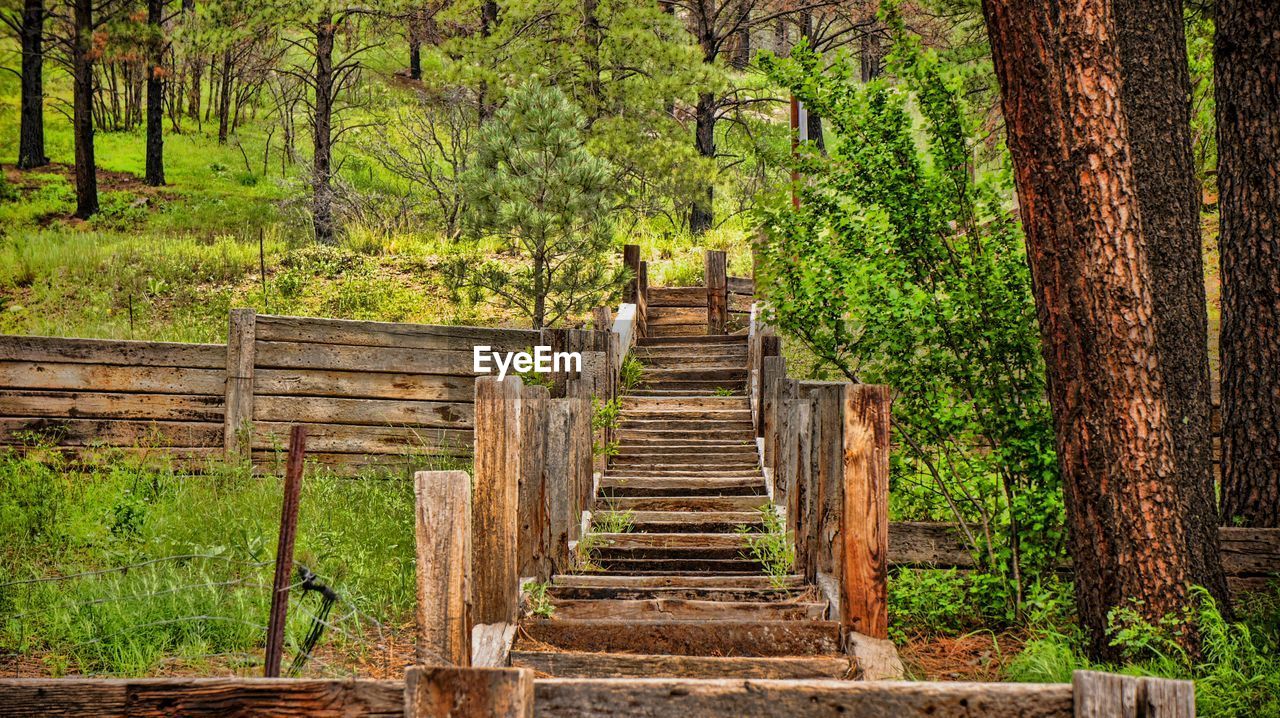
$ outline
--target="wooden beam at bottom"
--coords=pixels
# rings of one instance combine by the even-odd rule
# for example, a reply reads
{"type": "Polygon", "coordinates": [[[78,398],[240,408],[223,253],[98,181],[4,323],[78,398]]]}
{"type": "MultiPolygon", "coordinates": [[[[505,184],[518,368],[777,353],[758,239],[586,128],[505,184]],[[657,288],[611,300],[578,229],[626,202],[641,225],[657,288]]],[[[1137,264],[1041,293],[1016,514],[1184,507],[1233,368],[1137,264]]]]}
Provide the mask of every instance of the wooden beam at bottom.
{"type": "Polygon", "coordinates": [[[532,718],[534,714],[534,691],[533,672],[521,669],[426,667],[412,667],[407,670],[404,691],[404,718],[470,718],[483,716],[494,718],[532,718]]]}

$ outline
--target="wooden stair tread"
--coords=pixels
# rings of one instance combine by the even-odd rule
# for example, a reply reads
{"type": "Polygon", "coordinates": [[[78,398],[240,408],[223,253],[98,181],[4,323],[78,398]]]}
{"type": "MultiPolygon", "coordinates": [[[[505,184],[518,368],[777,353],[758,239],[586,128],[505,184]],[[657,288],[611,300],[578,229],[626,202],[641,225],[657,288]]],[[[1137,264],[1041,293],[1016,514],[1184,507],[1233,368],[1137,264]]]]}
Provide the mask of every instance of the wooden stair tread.
{"type": "Polygon", "coordinates": [[[592,620],[626,622],[639,620],[700,621],[813,620],[824,619],[826,603],[794,599],[778,601],[724,601],[701,599],[648,598],[642,599],[563,599],[553,598],[550,603],[554,610],[552,620],[592,620]]]}
{"type": "Polygon", "coordinates": [[[512,666],[529,668],[541,674],[565,678],[720,678],[761,679],[848,678],[856,672],[851,658],[835,656],[767,657],[679,656],[648,654],[612,654],[569,651],[559,652],[513,651],[511,655],[512,666]]]}
{"type": "Polygon", "coordinates": [[[758,510],[768,504],[767,496],[759,495],[737,496],[719,496],[700,494],[691,494],[680,496],[632,496],[614,497],[606,500],[610,509],[619,511],[632,510],[677,510],[693,512],[736,511],[758,510]]]}
{"type": "MultiPolygon", "coordinates": [[[[596,588],[635,588],[658,587],[707,588],[771,588],[774,584],[773,578],[759,574],[737,577],[713,576],[655,576],[643,577],[600,574],[558,574],[552,577],[552,586],[596,588]]],[[[777,583],[783,587],[794,588],[803,586],[803,576],[791,575],[777,579],[777,583]]]]}
{"type": "Polygon", "coordinates": [[[517,648],[521,650],[525,638],[562,649],[579,651],[679,655],[760,656],[840,655],[839,623],[827,621],[682,621],[640,620],[627,622],[571,619],[558,620],[554,619],[525,620],[517,648]]]}
{"type": "Polygon", "coordinates": [[[773,588],[696,587],[680,586],[626,587],[591,587],[567,585],[553,585],[547,590],[550,598],[586,600],[591,599],[675,599],[712,601],[767,602],[793,599],[814,595],[808,588],[773,588]]]}

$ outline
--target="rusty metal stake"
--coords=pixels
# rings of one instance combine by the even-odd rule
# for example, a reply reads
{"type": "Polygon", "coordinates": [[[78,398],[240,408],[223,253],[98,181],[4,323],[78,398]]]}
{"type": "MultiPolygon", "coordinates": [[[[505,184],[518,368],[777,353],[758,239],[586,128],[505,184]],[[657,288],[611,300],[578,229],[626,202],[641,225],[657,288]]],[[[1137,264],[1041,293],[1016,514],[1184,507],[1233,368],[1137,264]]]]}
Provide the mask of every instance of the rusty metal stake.
{"type": "Polygon", "coordinates": [[[306,429],[302,426],[292,426],[290,436],[284,486],[284,493],[266,648],[264,663],[264,677],[279,677],[284,644],[284,636],[293,563],[293,555],[296,533],[306,436],[306,429]]]}

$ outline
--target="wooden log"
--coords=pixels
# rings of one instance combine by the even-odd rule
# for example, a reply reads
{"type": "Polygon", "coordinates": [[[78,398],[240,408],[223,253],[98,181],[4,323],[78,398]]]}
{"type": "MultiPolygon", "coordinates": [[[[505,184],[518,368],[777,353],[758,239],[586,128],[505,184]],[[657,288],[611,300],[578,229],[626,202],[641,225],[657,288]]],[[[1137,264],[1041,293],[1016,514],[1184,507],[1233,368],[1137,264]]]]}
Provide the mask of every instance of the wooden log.
{"type": "Polygon", "coordinates": [[[891,396],[888,386],[848,384],[843,387],[843,468],[842,501],[839,518],[841,552],[837,575],[840,582],[841,625],[847,631],[855,631],[874,638],[888,638],[887,587],[888,547],[888,500],[891,396]]]}
{"type": "Polygon", "coordinates": [[[15,390],[6,387],[0,398],[0,416],[45,417],[49,418],[64,417],[115,419],[222,422],[224,399],[219,396],[61,391],[39,390],[15,390]]]}
{"type": "Polygon", "coordinates": [[[460,402],[408,401],[377,399],[323,397],[259,396],[254,399],[256,421],[326,423],[377,426],[411,426],[431,428],[472,428],[474,424],[473,404],[460,402]]]}
{"type": "Polygon", "coordinates": [[[624,287],[623,302],[635,304],[638,291],[638,286],[640,263],[640,245],[629,244],[623,246],[623,264],[630,272],[630,277],[624,287]]]}
{"type": "Polygon", "coordinates": [[[223,424],[211,422],[148,421],[12,417],[0,419],[0,444],[28,444],[33,436],[61,446],[94,446],[98,445],[130,447],[186,447],[191,448],[223,446],[223,424]]]}
{"type": "Polygon", "coordinates": [[[460,326],[442,326],[304,317],[259,315],[257,319],[259,340],[278,342],[294,342],[408,349],[455,350],[470,352],[475,345],[490,345],[496,350],[509,351],[521,350],[537,342],[538,332],[533,330],[460,326]]]}
{"type": "Polygon", "coordinates": [[[226,368],[209,369],[197,368],[102,365],[98,364],[15,361],[0,361],[0,386],[15,389],[175,394],[180,395],[223,396],[225,391],[226,368]]]}
{"type": "Polygon", "coordinates": [[[168,718],[174,716],[193,718],[219,718],[223,716],[270,716],[303,715],[319,718],[398,718],[404,715],[404,684],[400,681],[239,678],[185,678],[107,679],[64,678],[60,679],[0,679],[0,694],[4,701],[4,715],[16,717],[168,718]]]}
{"type": "Polygon", "coordinates": [[[727,292],[727,259],[725,251],[707,250],[704,256],[704,281],[707,297],[707,334],[712,335],[724,334],[727,320],[728,301],[727,292]]]}
{"type": "Polygon", "coordinates": [[[773,718],[858,716],[862,718],[967,718],[973,716],[1018,716],[1022,718],[1071,718],[1072,714],[1072,690],[1068,684],[942,683],[888,681],[857,682],[824,680],[784,681],[733,679],[702,680],[686,679],[637,680],[633,679],[562,679],[538,681],[535,687],[539,718],[583,718],[605,716],[616,718],[665,718],[669,716],[697,716],[701,718],[773,718]]]}
{"type": "Polygon", "coordinates": [[[228,341],[226,352],[226,377],[224,427],[224,448],[228,455],[249,456],[252,446],[251,436],[254,418],[254,373],[256,361],[255,350],[256,345],[255,332],[256,319],[254,309],[241,308],[230,311],[228,341]]]}
{"type": "Polygon", "coordinates": [[[379,373],[356,371],[265,369],[260,367],[255,370],[255,396],[276,395],[430,401],[441,401],[471,404],[474,399],[474,376],[411,374],[393,372],[379,373]]]}
{"type": "Polygon", "coordinates": [[[549,561],[553,571],[564,572],[570,570],[571,562],[568,546],[573,534],[577,518],[573,511],[575,503],[572,456],[572,441],[570,433],[573,426],[571,399],[551,399],[548,406],[546,423],[543,430],[545,435],[545,459],[542,482],[546,489],[549,561]]]}
{"type": "Polygon", "coordinates": [[[474,474],[472,582],[473,624],[510,624],[516,617],[519,586],[517,536],[518,483],[521,472],[521,404],[522,382],[518,377],[482,377],[476,380],[475,412],[476,416],[474,474]]]}
{"type": "Polygon", "coordinates": [[[545,581],[552,575],[550,510],[547,465],[548,426],[550,395],[548,388],[537,386],[523,387],[521,417],[521,452],[518,497],[518,511],[519,533],[517,539],[519,575],[545,581]]]}
{"type": "Polygon", "coordinates": [[[256,365],[261,368],[284,369],[303,369],[475,376],[473,351],[445,350],[427,351],[387,347],[373,347],[295,342],[272,342],[259,340],[256,344],[256,365]]]}
{"type": "Polygon", "coordinates": [[[164,367],[220,369],[225,366],[225,346],[220,344],[201,344],[5,335],[0,335],[0,360],[42,363],[60,363],[110,365],[138,367],[164,367]]]}
{"type": "Polygon", "coordinates": [[[404,718],[534,718],[534,681],[532,672],[524,669],[494,668],[460,668],[425,666],[416,666],[407,668],[404,689],[404,718]]]}
{"type": "Polygon", "coordinates": [[[1072,678],[1072,689],[1074,700],[1074,717],[1080,718],[1195,718],[1194,687],[1193,682],[1122,675],[1090,671],[1074,671],[1072,678]]]}
{"type": "Polygon", "coordinates": [[[423,471],[415,474],[415,533],[417,600],[417,628],[416,659],[418,663],[458,666],[469,666],[471,655],[471,626],[469,620],[471,604],[471,477],[464,471],[423,471]]]}

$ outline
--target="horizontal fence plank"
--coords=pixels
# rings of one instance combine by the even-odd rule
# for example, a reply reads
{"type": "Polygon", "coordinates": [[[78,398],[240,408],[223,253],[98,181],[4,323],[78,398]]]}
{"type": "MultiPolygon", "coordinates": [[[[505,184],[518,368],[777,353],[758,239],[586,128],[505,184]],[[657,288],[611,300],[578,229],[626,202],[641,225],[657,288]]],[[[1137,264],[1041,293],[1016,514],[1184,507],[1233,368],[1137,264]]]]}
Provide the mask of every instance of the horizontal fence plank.
{"type": "Polygon", "coordinates": [[[134,366],[55,362],[0,361],[0,388],[151,393],[223,396],[225,384],[225,369],[216,369],[134,366]]]}
{"type": "Polygon", "coordinates": [[[700,324],[705,326],[707,322],[707,308],[703,307],[650,307],[647,319],[649,326],[659,326],[689,324],[700,324]]]}
{"type": "Polygon", "coordinates": [[[1220,527],[1219,534],[1224,568],[1229,575],[1244,577],[1271,575],[1280,576],[1280,529],[1264,529],[1233,527],[1220,527]]]}
{"type": "Polygon", "coordinates": [[[0,416],[91,418],[153,420],[220,421],[224,412],[224,398],[219,396],[164,394],[147,394],[6,389],[0,396],[0,416]]]}
{"type": "Polygon", "coordinates": [[[318,397],[256,396],[253,415],[256,421],[386,426],[417,426],[435,428],[468,428],[474,425],[474,405],[469,403],[318,397]]]}
{"type": "Polygon", "coordinates": [[[354,398],[460,402],[469,403],[474,400],[474,376],[464,376],[322,370],[256,369],[254,380],[254,392],[257,397],[269,395],[322,396],[354,398]]]}
{"type": "Polygon", "coordinates": [[[728,276],[727,279],[727,288],[730,293],[745,294],[750,295],[754,293],[755,289],[755,282],[753,278],[728,276]]]}
{"type": "Polygon", "coordinates": [[[267,368],[308,369],[473,376],[473,355],[471,351],[405,349],[398,348],[316,344],[312,343],[256,341],[255,346],[255,367],[267,368]]]}
{"type": "Polygon", "coordinates": [[[669,287],[665,288],[649,287],[647,299],[649,309],[661,308],[684,307],[688,308],[699,307],[705,311],[707,304],[707,291],[705,287],[669,287]]]}
{"type": "Polygon", "coordinates": [[[168,716],[205,717],[236,715],[272,716],[305,715],[314,718],[398,718],[404,715],[403,683],[399,681],[235,678],[206,678],[184,679],[0,679],[0,696],[4,701],[4,715],[17,717],[54,716],[64,718],[75,716],[93,716],[103,718],[140,718],[168,716]]]}
{"type": "Polygon", "coordinates": [[[168,367],[218,368],[225,367],[225,345],[69,338],[30,336],[0,335],[0,360],[168,367]]]}
{"type": "Polygon", "coordinates": [[[437,349],[470,351],[474,345],[487,345],[507,351],[516,351],[539,343],[540,333],[534,330],[459,326],[427,325],[268,315],[256,315],[256,339],[263,341],[303,342],[411,349],[437,349]]]}
{"type": "Polygon", "coordinates": [[[535,681],[535,692],[539,718],[584,718],[607,715],[616,718],[654,718],[677,715],[709,718],[749,716],[767,718],[858,716],[865,718],[943,718],[977,716],[1020,716],[1024,718],[1071,718],[1073,709],[1072,687],[1068,684],[934,683],[816,680],[668,679],[557,679],[535,681]]]}
{"type": "MultiPolygon", "coordinates": [[[[320,452],[307,452],[306,459],[308,465],[320,466],[337,474],[350,474],[367,471],[382,470],[398,474],[404,473],[411,469],[418,470],[435,470],[443,468],[456,468],[459,462],[465,463],[471,452],[471,445],[431,449],[425,453],[363,454],[320,452]]],[[[252,451],[252,463],[275,473],[282,472],[288,454],[283,449],[278,451],[261,449],[252,451]]]]}
{"type": "MultiPolygon", "coordinates": [[[[308,456],[313,452],[389,454],[446,453],[470,449],[473,434],[470,430],[349,425],[339,424],[308,424],[302,424],[307,427],[307,442],[308,456]]],[[[255,422],[252,449],[274,449],[286,445],[290,428],[296,422],[255,422]]]]}
{"type": "Polygon", "coordinates": [[[35,434],[59,445],[74,446],[107,445],[149,447],[221,447],[223,443],[223,423],[93,419],[25,418],[0,418],[0,443],[25,443],[27,434],[35,434]]]}

